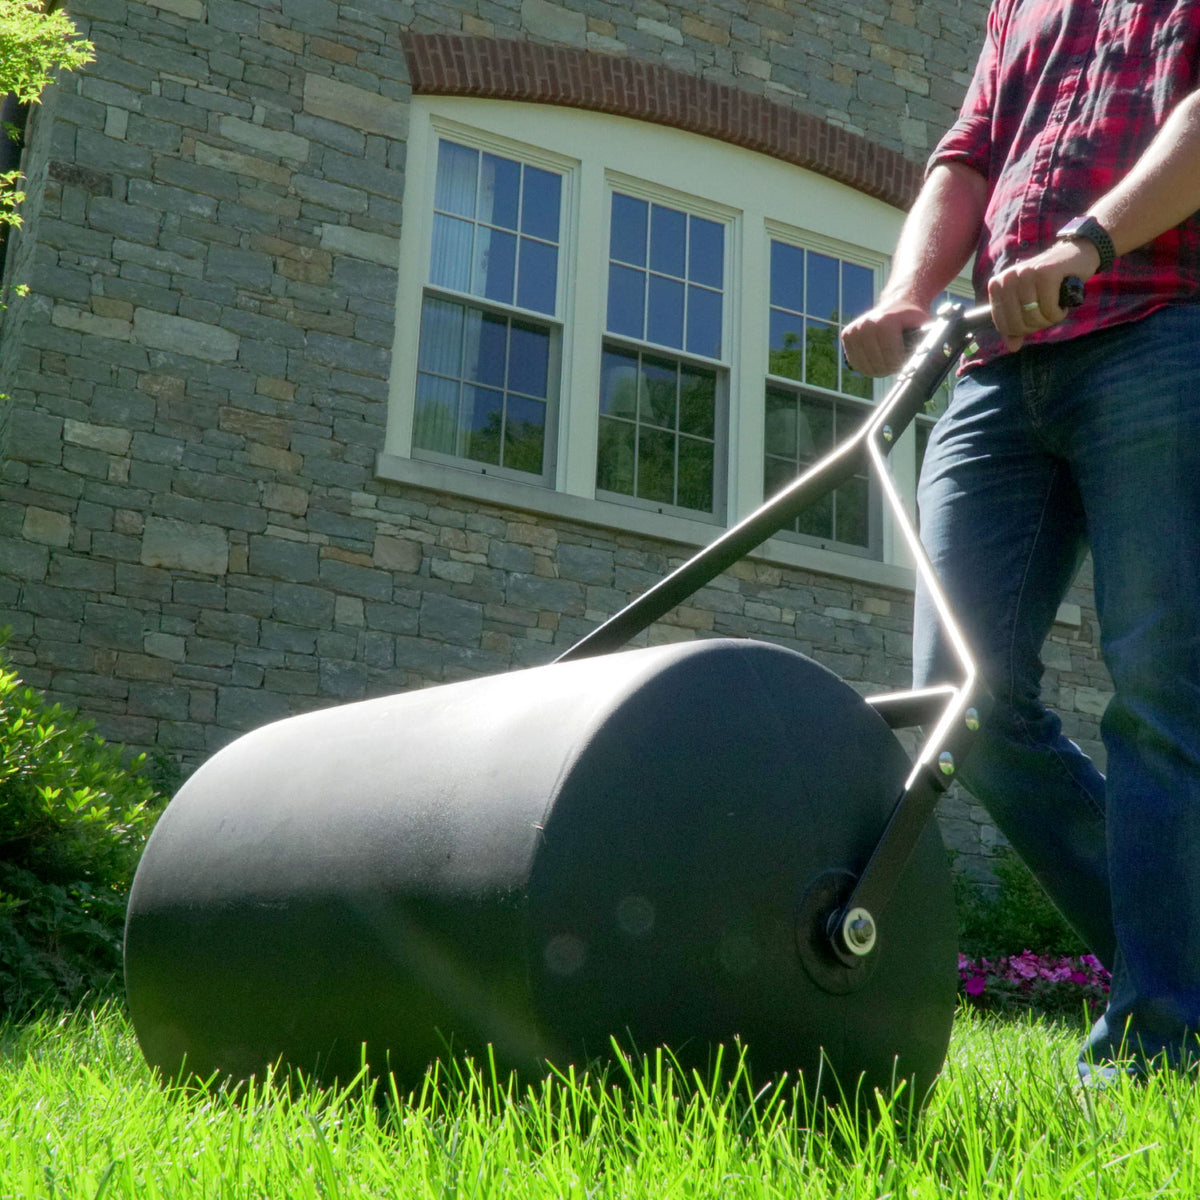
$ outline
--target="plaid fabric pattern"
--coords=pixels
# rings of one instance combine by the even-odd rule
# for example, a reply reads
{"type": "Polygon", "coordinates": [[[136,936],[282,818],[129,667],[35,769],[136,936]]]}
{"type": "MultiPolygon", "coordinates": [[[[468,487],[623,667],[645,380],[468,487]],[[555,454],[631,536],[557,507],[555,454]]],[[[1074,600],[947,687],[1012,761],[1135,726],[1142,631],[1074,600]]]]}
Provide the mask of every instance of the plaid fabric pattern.
{"type": "MultiPolygon", "coordinates": [[[[1058,228],[1087,208],[1127,173],[1177,103],[1197,87],[1200,70],[1200,0],[994,0],[988,19],[985,44],[959,118],[935,149],[929,163],[963,162],[981,172],[989,181],[988,201],[974,269],[975,289],[982,300],[988,279],[999,270],[1050,245],[1058,228]]],[[[1192,217],[1147,245],[1118,258],[1112,267],[1089,282],[1085,304],[1065,323],[1029,337],[1028,342],[1062,340],[1141,317],[1165,305],[1200,298],[1200,217],[1192,217]]],[[[998,338],[984,338],[972,365],[1003,351],[998,338]]]]}

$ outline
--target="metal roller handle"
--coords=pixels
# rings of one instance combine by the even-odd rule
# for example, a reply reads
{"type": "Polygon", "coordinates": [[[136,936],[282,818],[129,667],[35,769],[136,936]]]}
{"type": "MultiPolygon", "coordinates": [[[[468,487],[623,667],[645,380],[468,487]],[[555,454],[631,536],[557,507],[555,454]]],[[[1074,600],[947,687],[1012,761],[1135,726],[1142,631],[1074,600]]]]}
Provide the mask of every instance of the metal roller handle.
{"type": "MultiPolygon", "coordinates": [[[[914,527],[887,470],[885,458],[891,447],[936,391],[974,335],[991,323],[990,305],[968,308],[950,301],[939,308],[934,320],[918,331],[919,344],[872,416],[858,431],[771,499],[562,654],[558,662],[614,651],[796,518],[800,513],[864,468],[872,472],[935,606],[963,674],[959,683],[892,697],[866,698],[886,720],[901,712],[914,718],[909,722],[890,719],[890,723],[934,723],[884,829],[848,897],[831,913],[826,927],[831,951],[848,966],[863,963],[876,947],[876,915],[883,910],[933,810],[986,715],[991,699],[914,527]]],[[[1084,298],[1083,282],[1072,276],[1062,282],[1058,301],[1065,308],[1077,307],[1084,298]]]]}

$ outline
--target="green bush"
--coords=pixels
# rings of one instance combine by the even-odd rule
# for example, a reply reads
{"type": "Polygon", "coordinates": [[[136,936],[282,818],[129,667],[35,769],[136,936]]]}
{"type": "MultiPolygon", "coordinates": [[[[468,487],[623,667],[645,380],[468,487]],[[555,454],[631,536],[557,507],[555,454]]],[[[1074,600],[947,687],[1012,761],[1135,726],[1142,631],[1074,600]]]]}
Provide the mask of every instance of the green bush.
{"type": "Polygon", "coordinates": [[[162,798],[143,773],[144,760],[124,761],[121,751],[93,734],[90,725],[22,684],[16,673],[0,657],[0,1017],[21,1016],[38,1006],[72,1006],[89,993],[102,994],[113,990],[119,978],[125,903],[140,852],[161,807],[162,798]]]}
{"type": "Polygon", "coordinates": [[[960,872],[954,876],[960,927],[960,952],[968,957],[996,959],[1028,950],[1042,956],[1080,956],[1088,950],[1056,909],[1041,886],[1016,854],[1006,847],[997,857],[993,869],[999,883],[993,888],[983,887],[960,872]]]}

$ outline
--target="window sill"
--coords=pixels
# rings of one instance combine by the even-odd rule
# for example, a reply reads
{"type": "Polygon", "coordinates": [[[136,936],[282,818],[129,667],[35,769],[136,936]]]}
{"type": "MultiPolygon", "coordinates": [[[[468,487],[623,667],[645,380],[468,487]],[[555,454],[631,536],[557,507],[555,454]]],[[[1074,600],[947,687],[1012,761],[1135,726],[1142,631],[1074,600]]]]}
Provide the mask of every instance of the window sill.
{"type": "MultiPolygon", "coordinates": [[[[490,504],[700,548],[712,542],[721,530],[711,523],[658,513],[600,499],[588,499],[524,483],[424,461],[383,453],[377,457],[376,476],[381,480],[410,485],[490,504]]],[[[748,556],[751,560],[816,572],[912,593],[915,580],[912,568],[771,538],[748,556]]]]}

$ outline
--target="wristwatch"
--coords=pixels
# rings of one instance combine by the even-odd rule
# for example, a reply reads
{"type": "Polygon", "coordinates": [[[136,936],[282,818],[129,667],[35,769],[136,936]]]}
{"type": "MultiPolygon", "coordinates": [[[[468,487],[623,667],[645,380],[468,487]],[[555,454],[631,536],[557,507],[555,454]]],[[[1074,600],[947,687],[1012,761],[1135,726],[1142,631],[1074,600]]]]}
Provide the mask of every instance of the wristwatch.
{"type": "Polygon", "coordinates": [[[1055,241],[1071,241],[1083,239],[1091,242],[1097,250],[1100,260],[1097,273],[1106,271],[1112,264],[1116,257],[1114,245],[1108,233],[1095,218],[1089,215],[1084,215],[1073,219],[1056,232],[1055,241]]]}

